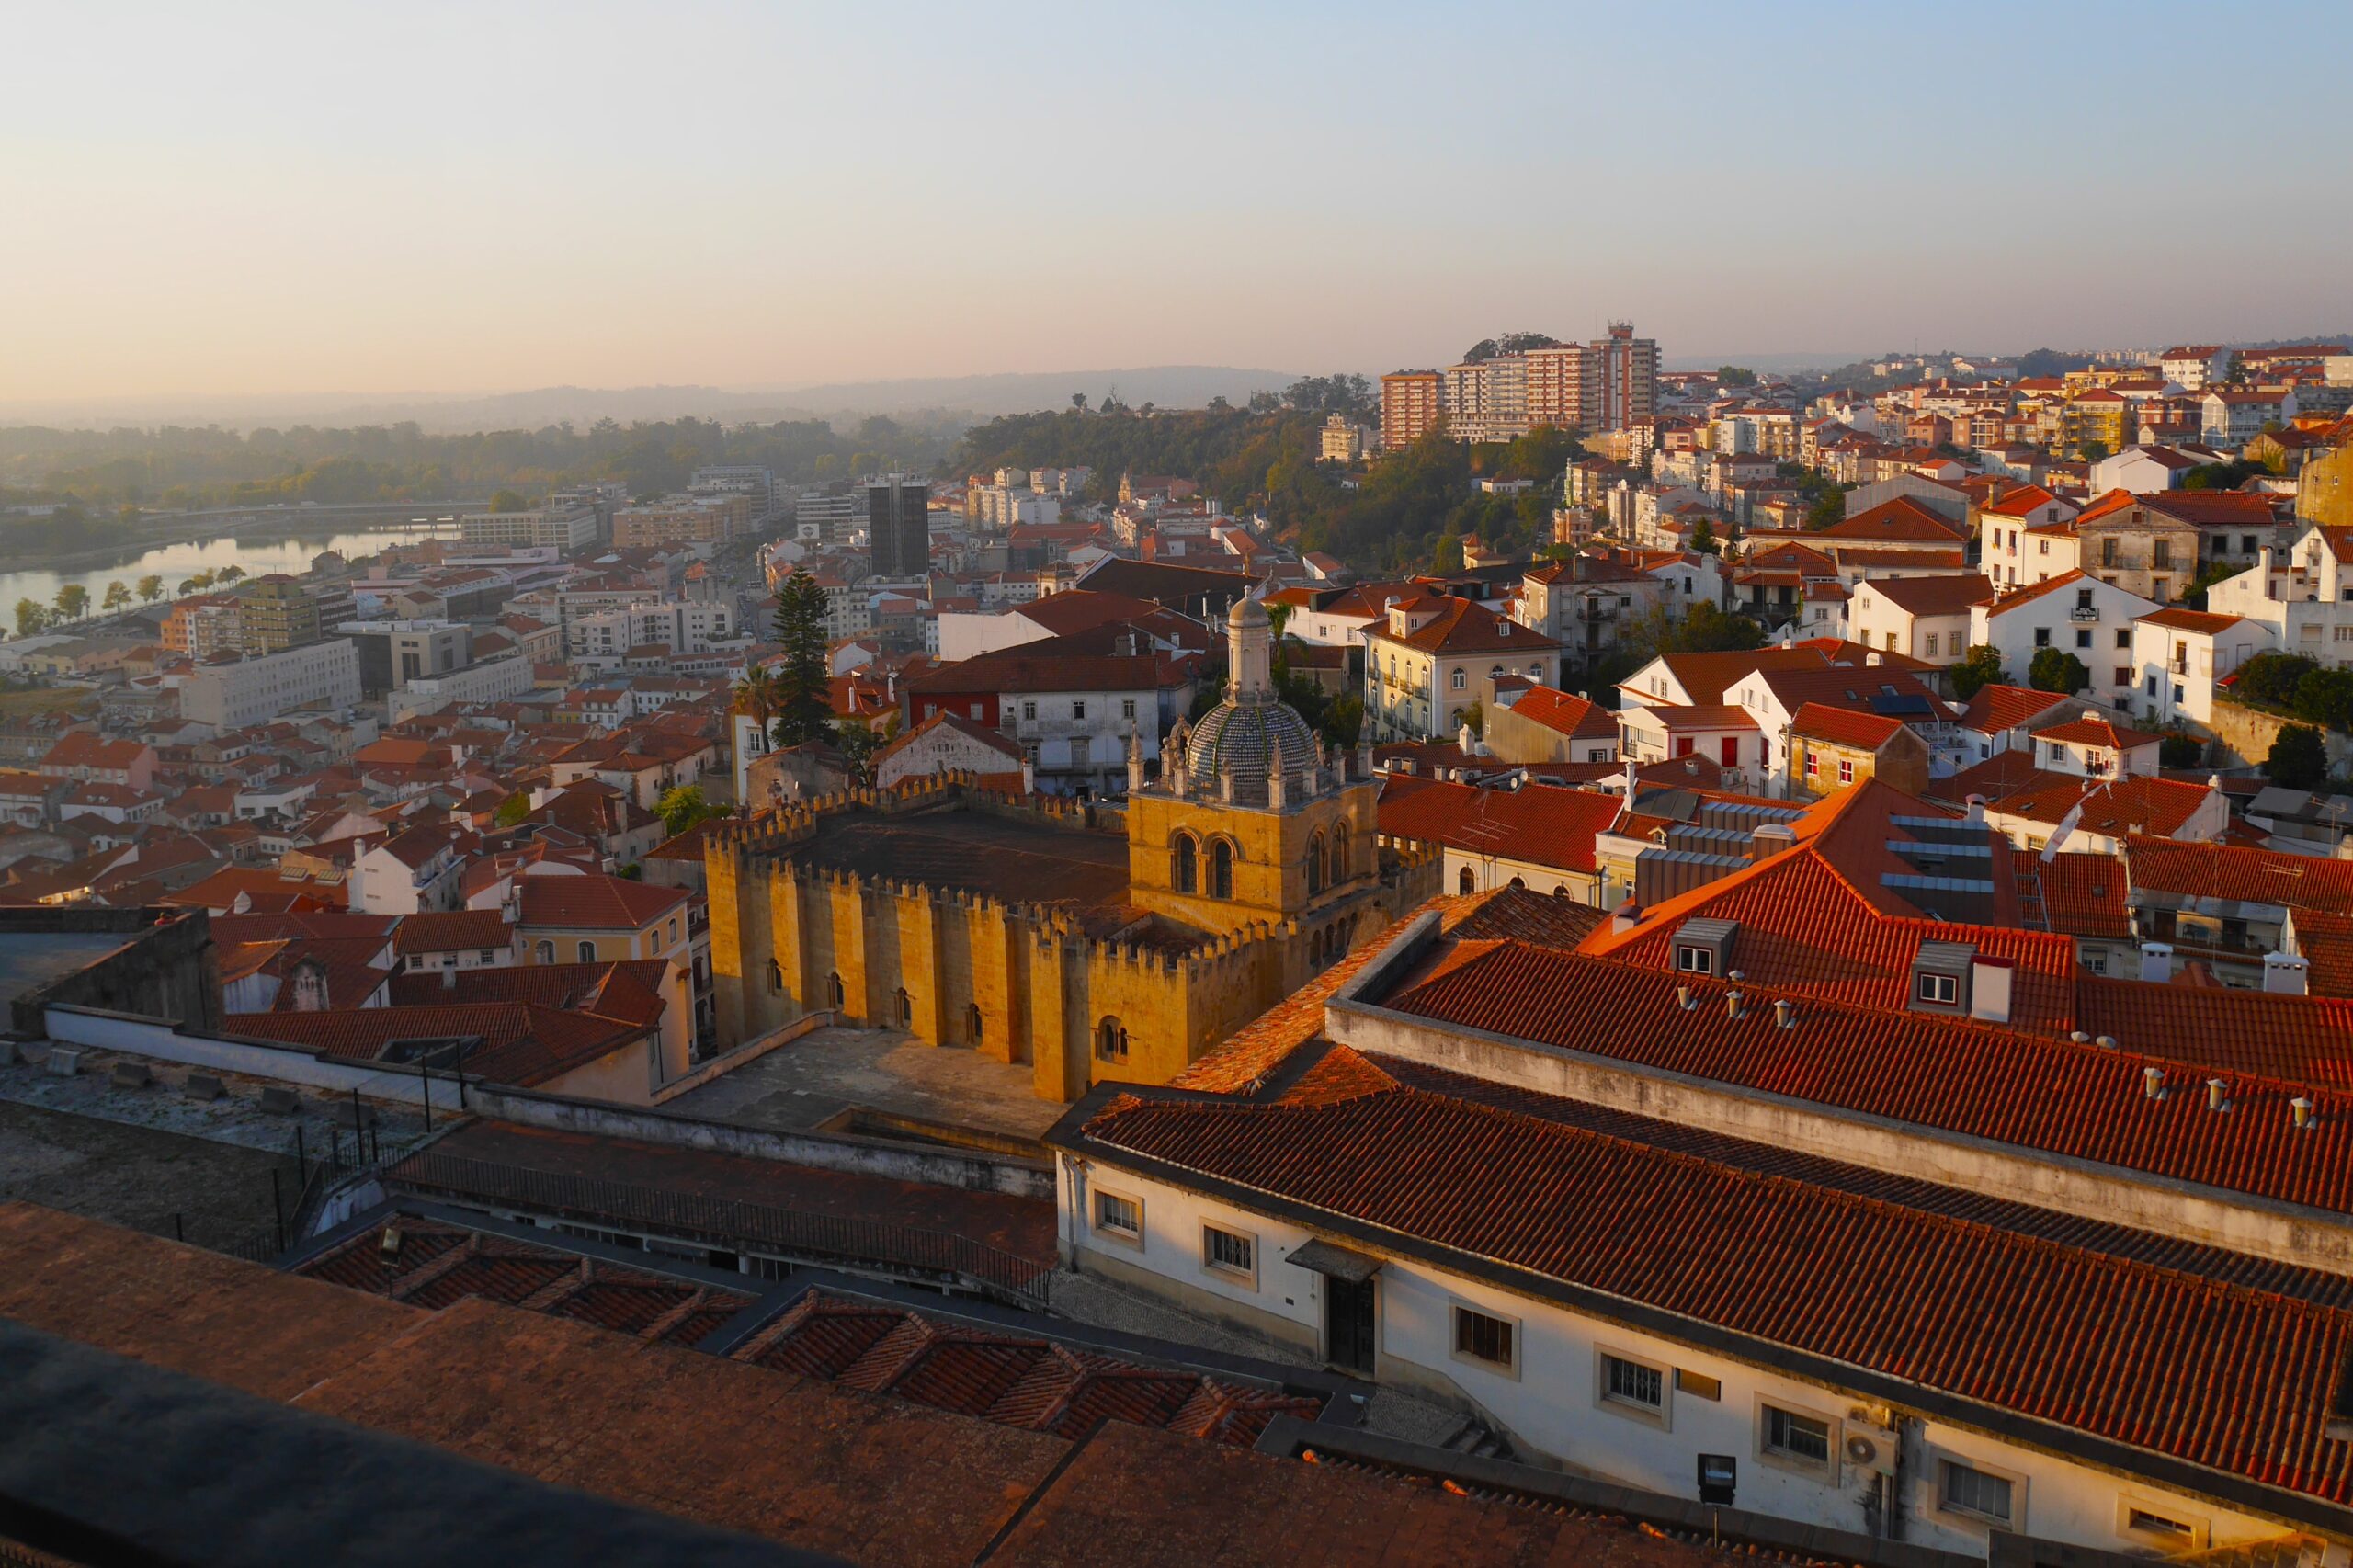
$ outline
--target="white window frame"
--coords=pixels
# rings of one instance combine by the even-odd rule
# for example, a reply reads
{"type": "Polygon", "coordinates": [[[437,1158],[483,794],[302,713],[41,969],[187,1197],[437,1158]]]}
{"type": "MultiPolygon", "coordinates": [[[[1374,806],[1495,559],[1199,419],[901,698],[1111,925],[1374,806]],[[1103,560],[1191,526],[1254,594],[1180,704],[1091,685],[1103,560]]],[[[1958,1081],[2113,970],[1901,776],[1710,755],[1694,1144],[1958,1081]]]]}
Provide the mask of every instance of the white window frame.
{"type": "Polygon", "coordinates": [[[1676,946],[1676,971],[1679,973],[1713,977],[1715,954],[1713,948],[1705,944],[1678,942],[1676,946]],[[1696,957],[1700,962],[1691,963],[1686,960],[1696,957]]]}
{"type": "Polygon", "coordinates": [[[2211,1522],[2209,1517],[2195,1513],[2176,1502],[2147,1494],[2128,1491],[2118,1494],[2115,1521],[2116,1535],[2138,1546],[2161,1548],[2174,1551],[2211,1550],[2211,1522]],[[2187,1528],[2187,1533],[2139,1528],[2131,1522],[2136,1512],[2178,1522],[2187,1528]]]}
{"type": "Polygon", "coordinates": [[[1519,1380],[1524,1362],[1525,1340],[1524,1324],[1518,1317],[1459,1299],[1449,1300],[1447,1322],[1447,1350],[1450,1360],[1515,1381],[1519,1380]],[[1461,1348],[1461,1321],[1465,1313],[1506,1324],[1511,1335],[1510,1356],[1508,1362],[1493,1361],[1461,1348]]]}
{"type": "Polygon", "coordinates": [[[1090,1193],[1088,1219],[1091,1233],[1142,1251],[1143,1245],[1144,1203],[1141,1197],[1132,1193],[1097,1187],[1090,1193]],[[1106,1199],[1129,1204],[1134,1211],[1135,1222],[1132,1229],[1108,1221],[1105,1217],[1104,1205],[1106,1199]]]}
{"type": "Polygon", "coordinates": [[[1608,1344],[1596,1344],[1594,1364],[1596,1405],[1615,1415],[1652,1426],[1663,1431],[1672,1431],[1672,1407],[1676,1373],[1670,1365],[1608,1344]],[[1610,1375],[1613,1363],[1647,1372],[1657,1381],[1658,1400],[1654,1405],[1612,1391],[1610,1375]]]}
{"type": "Polygon", "coordinates": [[[1760,1395],[1755,1403],[1754,1443],[1757,1462],[1833,1486],[1838,1484],[1842,1454],[1843,1435],[1841,1420],[1830,1411],[1760,1395]],[[1820,1424],[1826,1428],[1825,1460],[1817,1462],[1769,1444],[1770,1415],[1774,1412],[1820,1424]]]}
{"type": "Polygon", "coordinates": [[[1938,1516],[1976,1528],[1996,1528],[2023,1533],[2028,1511],[2028,1478],[2022,1472],[2002,1466],[1987,1463],[1969,1455],[1939,1449],[1931,1455],[1931,1504],[1938,1516]],[[1949,1501],[1948,1474],[1955,1467],[2006,1483],[2009,1489],[2009,1513],[2006,1518],[1949,1501]]]}
{"type": "Polygon", "coordinates": [[[1256,1233],[1205,1220],[1202,1223],[1201,1267],[1211,1276],[1246,1284],[1253,1290],[1256,1290],[1260,1253],[1259,1240],[1256,1233]],[[1221,1235],[1242,1244],[1247,1248],[1250,1262],[1247,1269],[1214,1258],[1212,1237],[1221,1235]]]}
{"type": "Polygon", "coordinates": [[[1959,1006],[1960,977],[1939,972],[1924,971],[1915,973],[1915,1001],[1933,1006],[1959,1006]]]}

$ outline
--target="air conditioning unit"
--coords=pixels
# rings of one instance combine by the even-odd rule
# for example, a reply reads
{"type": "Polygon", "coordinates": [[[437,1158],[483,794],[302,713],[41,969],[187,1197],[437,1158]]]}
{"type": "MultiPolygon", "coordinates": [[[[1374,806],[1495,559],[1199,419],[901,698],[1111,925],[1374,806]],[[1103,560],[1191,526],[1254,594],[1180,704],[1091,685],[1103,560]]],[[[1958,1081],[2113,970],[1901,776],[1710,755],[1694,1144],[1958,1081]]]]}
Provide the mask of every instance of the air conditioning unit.
{"type": "Polygon", "coordinates": [[[1870,1471],[1891,1475],[1896,1468],[1901,1445],[1893,1411],[1882,1405],[1851,1407],[1845,1425],[1844,1456],[1847,1463],[1859,1471],[1870,1471]]]}

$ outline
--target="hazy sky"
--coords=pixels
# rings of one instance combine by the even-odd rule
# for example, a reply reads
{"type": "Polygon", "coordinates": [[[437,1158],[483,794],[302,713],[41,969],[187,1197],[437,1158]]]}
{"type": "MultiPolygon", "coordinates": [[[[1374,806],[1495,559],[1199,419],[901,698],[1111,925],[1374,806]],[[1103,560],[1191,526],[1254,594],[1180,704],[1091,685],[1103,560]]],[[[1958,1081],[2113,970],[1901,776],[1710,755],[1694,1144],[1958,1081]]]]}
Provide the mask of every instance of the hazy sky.
{"type": "Polygon", "coordinates": [[[119,395],[497,391],[562,383],[731,385],[1181,363],[1376,370],[1445,358],[1487,332],[1526,327],[1580,336],[1630,316],[1673,358],[1909,346],[2087,347],[2353,328],[2353,141],[2343,122],[2353,4],[2268,5],[2256,19],[2211,4],[1851,5],[417,5],[40,6],[0,19],[0,402],[119,395]]]}

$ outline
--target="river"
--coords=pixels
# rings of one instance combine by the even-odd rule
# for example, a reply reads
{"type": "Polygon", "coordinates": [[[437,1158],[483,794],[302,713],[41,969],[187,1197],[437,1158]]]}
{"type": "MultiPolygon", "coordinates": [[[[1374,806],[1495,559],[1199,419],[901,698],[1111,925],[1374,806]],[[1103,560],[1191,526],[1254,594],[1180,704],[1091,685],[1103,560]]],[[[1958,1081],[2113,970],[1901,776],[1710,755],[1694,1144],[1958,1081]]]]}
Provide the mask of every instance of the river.
{"type": "Polygon", "coordinates": [[[331,549],[355,560],[372,555],[390,545],[420,542],[434,536],[419,528],[334,530],[236,538],[225,536],[159,546],[134,555],[126,554],[119,563],[95,569],[61,572],[33,569],[0,574],[0,617],[10,615],[18,600],[27,597],[50,606],[63,585],[78,582],[89,591],[91,608],[97,611],[109,583],[119,579],[135,592],[141,576],[162,575],[166,597],[176,594],[179,582],[199,573],[236,564],[249,578],[271,573],[304,574],[317,554],[331,549]]]}

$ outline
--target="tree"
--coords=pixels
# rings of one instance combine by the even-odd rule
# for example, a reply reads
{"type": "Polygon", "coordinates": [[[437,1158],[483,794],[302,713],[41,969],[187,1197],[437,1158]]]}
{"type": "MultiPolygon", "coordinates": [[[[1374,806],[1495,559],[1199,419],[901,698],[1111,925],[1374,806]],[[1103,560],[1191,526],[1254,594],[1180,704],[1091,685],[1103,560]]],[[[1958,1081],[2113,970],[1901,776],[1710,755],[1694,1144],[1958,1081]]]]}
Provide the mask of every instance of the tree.
{"type": "Polygon", "coordinates": [[[1820,531],[1832,528],[1846,518],[1846,499],[1844,492],[1833,489],[1817,496],[1805,514],[1802,527],[1809,531],[1820,531]]]}
{"type": "Polygon", "coordinates": [[[532,808],[531,799],[528,792],[512,795],[501,803],[494,817],[494,825],[501,827],[512,827],[525,821],[530,814],[532,808]]]}
{"type": "Polygon", "coordinates": [[[754,668],[737,682],[732,693],[733,704],[736,710],[755,720],[764,733],[767,732],[776,713],[774,679],[768,672],[754,668]]]}
{"type": "Polygon", "coordinates": [[[848,764],[853,782],[860,786],[870,786],[873,782],[873,758],[897,729],[895,714],[879,730],[863,722],[845,721],[835,724],[835,741],[848,764]]]}
{"type": "Polygon", "coordinates": [[[2306,672],[2298,681],[2290,705],[2296,717],[2314,725],[2340,732],[2353,730],[2353,671],[2336,667],[2316,667],[2306,672]]]}
{"type": "Polygon", "coordinates": [[[246,574],[243,568],[233,563],[219,570],[215,575],[215,581],[222,585],[233,584],[243,579],[246,574]]]}
{"type": "Polygon", "coordinates": [[[775,745],[784,748],[830,737],[833,714],[827,650],[825,592],[804,568],[796,567],[779,591],[774,630],[783,653],[775,674],[774,718],[770,728],[775,745]]]}
{"type": "Polygon", "coordinates": [[[2029,666],[2029,684],[2034,689],[2071,696],[2089,686],[2089,670],[2073,653],[2053,647],[2046,647],[2036,652],[2029,666]]]}
{"type": "Polygon", "coordinates": [[[1962,660],[1952,668],[1950,679],[1955,699],[1966,703],[1986,686],[2009,684],[1999,652],[1992,646],[1980,644],[1970,647],[1962,660]]]}
{"type": "Polygon", "coordinates": [[[1767,639],[1763,627],[1756,620],[1702,601],[1692,604],[1658,641],[1654,653],[1688,653],[1756,650],[1764,646],[1767,639]]]}
{"type": "Polygon", "coordinates": [[[1082,392],[1073,392],[1070,400],[1073,409],[1081,414],[1086,413],[1088,403],[1088,395],[1082,392]]]}
{"type": "Polygon", "coordinates": [[[59,619],[63,620],[77,619],[86,613],[90,597],[88,589],[78,584],[67,584],[59,590],[54,600],[59,619]]]}
{"type": "Polygon", "coordinates": [[[489,511],[494,514],[514,513],[528,510],[528,502],[521,494],[512,489],[501,488],[494,493],[489,501],[489,511]]]}
{"type": "Polygon", "coordinates": [[[2268,781],[2282,788],[2308,791],[2316,790],[2328,780],[2329,771],[2325,747],[2319,731],[2304,725],[2289,725],[2279,733],[2263,766],[2268,781]]]}
{"type": "Polygon", "coordinates": [[[2162,767],[2185,769],[2197,767],[2202,760],[2205,749],[2204,743],[2187,733],[2176,732],[2164,734],[2160,741],[2159,761],[2162,767]]]}
{"type": "Polygon", "coordinates": [[[28,597],[19,598],[15,608],[15,621],[18,637],[30,637],[43,630],[49,622],[50,612],[47,607],[28,597]]]}
{"type": "Polygon", "coordinates": [[[1336,698],[1325,705],[1319,730],[1324,741],[1345,749],[1353,749],[1359,742],[1364,715],[1361,698],[1353,692],[1336,698]]]}
{"type": "Polygon", "coordinates": [[[2105,442],[2095,439],[2083,443],[2081,449],[2082,460],[2088,463],[2096,463],[2105,460],[2110,454],[2109,447],[2105,442]]]}
{"type": "Polygon", "coordinates": [[[164,590],[164,581],[161,575],[151,574],[142,577],[137,584],[137,594],[143,602],[152,602],[162,597],[164,590]]]}
{"type": "Polygon", "coordinates": [[[201,585],[196,577],[192,576],[181,580],[176,588],[176,597],[186,597],[199,592],[201,585]]]}
{"type": "Polygon", "coordinates": [[[702,821],[722,814],[719,809],[709,802],[699,785],[687,785],[673,788],[663,794],[657,801],[656,812],[664,822],[666,834],[673,838],[688,831],[702,821]]]}
{"type": "Polygon", "coordinates": [[[1758,379],[1755,370],[1742,367],[1727,365],[1719,368],[1715,378],[1721,386],[1731,388],[1756,386],[1758,379]]]}
{"type": "Polygon", "coordinates": [[[1696,523],[1689,540],[1690,548],[1696,552],[1706,555],[1720,555],[1721,546],[1712,528],[1707,520],[1702,518],[1696,523]]]}
{"type": "Polygon", "coordinates": [[[119,579],[109,582],[103,597],[102,608],[108,612],[115,612],[129,605],[132,599],[132,593],[128,585],[119,579]]]}
{"type": "Polygon", "coordinates": [[[2317,667],[2314,660],[2300,655],[2274,653],[2256,654],[2242,665],[2234,692],[2242,701],[2284,707],[2290,705],[2304,676],[2317,667]]]}

